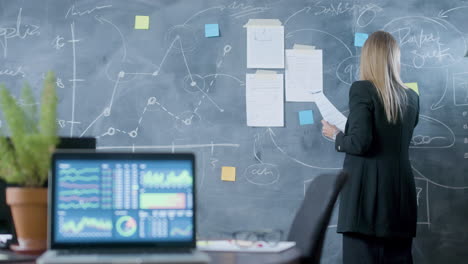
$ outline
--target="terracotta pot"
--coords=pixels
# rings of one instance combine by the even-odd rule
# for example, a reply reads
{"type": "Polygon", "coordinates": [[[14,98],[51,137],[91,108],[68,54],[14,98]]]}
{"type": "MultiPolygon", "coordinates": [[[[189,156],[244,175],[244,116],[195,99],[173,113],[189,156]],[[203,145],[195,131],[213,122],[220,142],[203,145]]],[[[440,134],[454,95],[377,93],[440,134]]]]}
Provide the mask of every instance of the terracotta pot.
{"type": "Polygon", "coordinates": [[[8,187],[6,190],[6,203],[10,206],[17,236],[18,245],[12,245],[11,249],[15,251],[34,253],[39,253],[46,250],[47,246],[47,188],[8,187]]]}

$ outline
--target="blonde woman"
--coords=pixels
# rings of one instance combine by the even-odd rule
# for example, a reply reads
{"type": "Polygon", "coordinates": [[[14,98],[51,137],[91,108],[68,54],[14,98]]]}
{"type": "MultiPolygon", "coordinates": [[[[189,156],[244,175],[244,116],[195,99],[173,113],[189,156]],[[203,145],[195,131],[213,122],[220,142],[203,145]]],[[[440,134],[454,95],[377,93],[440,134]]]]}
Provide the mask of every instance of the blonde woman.
{"type": "Polygon", "coordinates": [[[416,233],[417,210],[415,185],[408,152],[414,128],[418,122],[419,108],[419,97],[414,91],[406,87],[400,77],[400,50],[394,38],[388,32],[378,31],[369,36],[362,49],[360,69],[360,81],[353,82],[349,94],[349,107],[350,111],[345,131],[340,131],[334,126],[322,119],[324,135],[335,140],[335,147],[337,151],[346,153],[343,169],[349,173],[350,177],[341,194],[337,232],[343,233],[343,263],[412,263],[412,240],[416,233]]]}

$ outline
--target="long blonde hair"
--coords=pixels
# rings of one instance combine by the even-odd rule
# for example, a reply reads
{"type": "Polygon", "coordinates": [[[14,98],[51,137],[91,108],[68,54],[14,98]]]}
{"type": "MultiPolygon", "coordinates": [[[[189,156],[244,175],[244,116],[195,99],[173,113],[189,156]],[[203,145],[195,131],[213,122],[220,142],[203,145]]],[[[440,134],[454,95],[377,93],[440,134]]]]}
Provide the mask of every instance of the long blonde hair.
{"type": "Polygon", "coordinates": [[[389,123],[395,124],[399,117],[403,117],[403,113],[407,102],[407,96],[405,90],[409,88],[403,83],[400,77],[400,50],[398,44],[389,32],[377,31],[370,35],[363,46],[361,55],[360,72],[360,80],[370,80],[377,89],[378,94],[383,104],[386,116],[389,123]]]}

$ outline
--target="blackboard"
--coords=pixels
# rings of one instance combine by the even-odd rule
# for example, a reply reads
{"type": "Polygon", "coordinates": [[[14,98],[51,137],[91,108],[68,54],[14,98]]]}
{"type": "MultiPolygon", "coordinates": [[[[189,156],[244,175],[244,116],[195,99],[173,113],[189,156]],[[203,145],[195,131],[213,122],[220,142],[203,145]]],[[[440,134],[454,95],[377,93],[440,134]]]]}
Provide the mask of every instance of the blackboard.
{"type": "MultiPolygon", "coordinates": [[[[369,33],[381,29],[391,32],[399,41],[402,51],[402,74],[405,82],[418,82],[421,106],[420,121],[412,140],[411,155],[418,195],[418,235],[414,245],[415,263],[468,263],[467,243],[468,239],[468,59],[464,57],[467,49],[467,22],[468,2],[460,0],[338,1],[267,0],[255,1],[162,0],[158,1],[66,1],[0,0],[0,81],[17,95],[24,81],[30,82],[38,95],[46,70],[56,71],[59,100],[59,126],[61,136],[96,136],[99,151],[194,151],[197,156],[198,178],[199,238],[229,237],[231,231],[271,228],[278,228],[287,231],[294,215],[303,198],[305,187],[320,174],[338,172],[344,156],[335,152],[332,143],[321,136],[320,115],[314,103],[285,103],[285,128],[255,128],[246,126],[245,99],[245,74],[253,71],[246,69],[246,31],[243,25],[251,18],[279,18],[285,26],[285,48],[291,48],[295,44],[309,44],[323,50],[324,92],[334,105],[346,115],[349,86],[358,76],[360,48],[353,44],[355,32],[369,33]],[[237,179],[234,183],[220,180],[221,166],[234,166],[237,170],[237,179]],[[309,109],[314,111],[315,124],[304,126],[299,125],[298,111],[309,109]],[[219,23],[221,36],[217,38],[204,38],[204,24],[219,23]],[[134,30],[135,15],[150,16],[149,30],[134,30]],[[200,89],[194,89],[193,80],[200,89]]],[[[327,234],[323,263],[341,263],[341,236],[336,233],[336,211],[327,234]]]]}

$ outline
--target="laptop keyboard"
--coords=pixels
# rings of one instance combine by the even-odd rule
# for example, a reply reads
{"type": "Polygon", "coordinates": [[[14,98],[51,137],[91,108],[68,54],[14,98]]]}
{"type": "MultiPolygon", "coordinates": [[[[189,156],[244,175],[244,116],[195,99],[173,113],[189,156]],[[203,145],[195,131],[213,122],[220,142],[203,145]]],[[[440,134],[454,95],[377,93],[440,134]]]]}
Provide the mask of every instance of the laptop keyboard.
{"type": "Polygon", "coordinates": [[[60,256],[63,255],[133,255],[138,254],[136,255],[155,254],[191,254],[193,250],[189,249],[75,249],[71,250],[59,250],[56,254],[60,256]]]}

